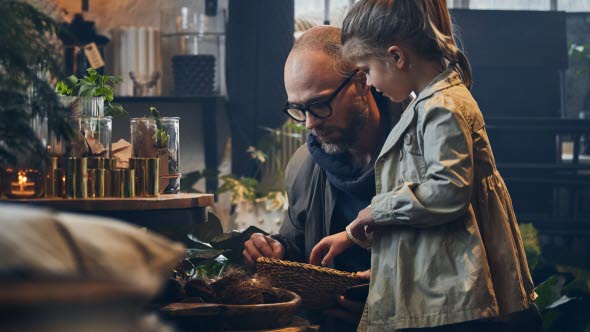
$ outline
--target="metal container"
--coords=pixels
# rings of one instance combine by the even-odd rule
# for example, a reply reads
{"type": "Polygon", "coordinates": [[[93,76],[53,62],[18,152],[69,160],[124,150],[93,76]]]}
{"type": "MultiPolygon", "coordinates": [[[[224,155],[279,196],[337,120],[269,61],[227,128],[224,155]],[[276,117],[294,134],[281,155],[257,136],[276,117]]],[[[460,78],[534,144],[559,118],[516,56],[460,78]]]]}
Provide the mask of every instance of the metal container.
{"type": "Polygon", "coordinates": [[[88,169],[88,197],[97,198],[101,198],[105,197],[105,189],[106,185],[105,180],[106,169],[88,169]]]}
{"type": "Polygon", "coordinates": [[[87,198],[88,196],[87,186],[88,176],[87,169],[87,157],[81,158],[75,158],[74,162],[75,166],[75,198],[87,198]]]}
{"type": "Polygon", "coordinates": [[[123,190],[123,194],[125,198],[134,198],[135,196],[135,170],[133,169],[123,169],[123,182],[124,186],[123,190]]]}
{"type": "Polygon", "coordinates": [[[147,158],[146,181],[146,196],[153,197],[159,196],[159,166],[160,158],[147,158]]]}
{"type": "Polygon", "coordinates": [[[56,179],[56,172],[54,171],[58,169],[58,157],[49,157],[46,162],[45,183],[45,198],[52,198],[59,197],[59,182],[57,177],[56,179]]]}
{"type": "Polygon", "coordinates": [[[111,179],[111,197],[115,197],[122,198],[124,197],[124,180],[123,169],[114,169],[110,171],[111,179]]]}
{"type": "Polygon", "coordinates": [[[67,158],[66,161],[65,184],[65,193],[67,198],[88,198],[88,191],[87,184],[88,180],[87,165],[87,157],[80,158],[74,157],[72,158],[67,158]]]}
{"type": "Polygon", "coordinates": [[[75,160],[79,158],[66,158],[65,181],[65,198],[76,198],[76,194],[75,177],[76,169],[75,160]]]}
{"type": "Polygon", "coordinates": [[[147,166],[147,158],[129,158],[129,169],[135,170],[135,190],[136,196],[141,197],[146,196],[146,190],[147,178],[146,174],[147,166]]]}

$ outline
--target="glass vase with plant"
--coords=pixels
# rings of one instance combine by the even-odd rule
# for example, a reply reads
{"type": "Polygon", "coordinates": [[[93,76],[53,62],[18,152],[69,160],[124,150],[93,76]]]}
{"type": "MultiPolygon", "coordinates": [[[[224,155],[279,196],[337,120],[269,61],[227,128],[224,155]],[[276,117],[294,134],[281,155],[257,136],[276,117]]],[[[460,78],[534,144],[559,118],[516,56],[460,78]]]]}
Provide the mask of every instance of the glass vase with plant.
{"type": "MultiPolygon", "coordinates": [[[[55,91],[61,96],[77,96],[84,100],[84,98],[99,98],[94,100],[100,102],[101,98],[104,105],[104,114],[91,114],[96,112],[90,111],[86,114],[79,114],[83,116],[119,116],[126,117],[129,115],[120,104],[113,103],[114,97],[114,90],[113,85],[119,84],[124,80],[119,76],[102,75],[92,68],[87,69],[88,75],[83,77],[82,79],[78,79],[75,75],[71,75],[64,80],[58,82],[55,91]]],[[[82,110],[89,109],[86,107],[82,107],[82,110]]],[[[94,105],[89,106],[92,109],[94,105]]]]}

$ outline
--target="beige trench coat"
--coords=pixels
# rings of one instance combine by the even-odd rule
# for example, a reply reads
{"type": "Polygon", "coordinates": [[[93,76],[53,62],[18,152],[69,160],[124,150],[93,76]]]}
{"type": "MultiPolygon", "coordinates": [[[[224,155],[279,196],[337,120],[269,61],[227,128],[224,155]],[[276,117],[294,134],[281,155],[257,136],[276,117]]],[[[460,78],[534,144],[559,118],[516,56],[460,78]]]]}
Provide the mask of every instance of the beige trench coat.
{"type": "Polygon", "coordinates": [[[359,331],[392,331],[397,329],[430,327],[497,316],[527,309],[535,296],[519,230],[508,191],[497,169],[485,129],[483,117],[475,101],[455,70],[449,68],[438,76],[406,109],[398,123],[389,135],[376,162],[376,195],[372,201],[373,217],[379,227],[373,235],[371,286],[364,317],[359,327],[359,331]]]}

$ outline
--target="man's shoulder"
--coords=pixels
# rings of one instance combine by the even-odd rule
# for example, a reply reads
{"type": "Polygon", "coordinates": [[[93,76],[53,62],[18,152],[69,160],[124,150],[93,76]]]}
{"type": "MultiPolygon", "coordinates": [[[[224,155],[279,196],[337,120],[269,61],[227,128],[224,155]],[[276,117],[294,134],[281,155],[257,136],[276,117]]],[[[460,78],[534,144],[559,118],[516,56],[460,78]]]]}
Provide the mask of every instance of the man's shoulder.
{"type": "Polygon", "coordinates": [[[302,176],[305,178],[311,178],[311,174],[312,174],[316,164],[308,150],[307,144],[302,144],[304,145],[300,146],[290,159],[287,165],[285,174],[287,183],[293,182],[298,176],[302,176]]]}

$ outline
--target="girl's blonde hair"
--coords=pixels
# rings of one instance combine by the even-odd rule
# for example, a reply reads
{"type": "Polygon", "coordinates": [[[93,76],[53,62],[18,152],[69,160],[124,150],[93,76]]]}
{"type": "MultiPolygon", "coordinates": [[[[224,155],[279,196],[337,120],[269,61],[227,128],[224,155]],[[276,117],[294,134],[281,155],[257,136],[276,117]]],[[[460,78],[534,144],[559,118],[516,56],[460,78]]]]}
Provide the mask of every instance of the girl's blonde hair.
{"type": "Polygon", "coordinates": [[[451,64],[455,65],[464,83],[470,89],[472,85],[472,74],[470,64],[463,52],[457,47],[453,33],[453,25],[445,0],[361,0],[352,7],[343,22],[342,39],[344,54],[351,59],[364,57],[368,55],[386,58],[388,47],[396,43],[404,43],[422,56],[438,60],[443,64],[445,59],[451,64]]]}

